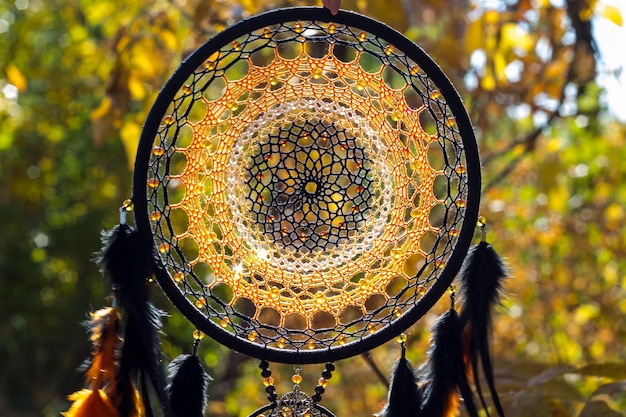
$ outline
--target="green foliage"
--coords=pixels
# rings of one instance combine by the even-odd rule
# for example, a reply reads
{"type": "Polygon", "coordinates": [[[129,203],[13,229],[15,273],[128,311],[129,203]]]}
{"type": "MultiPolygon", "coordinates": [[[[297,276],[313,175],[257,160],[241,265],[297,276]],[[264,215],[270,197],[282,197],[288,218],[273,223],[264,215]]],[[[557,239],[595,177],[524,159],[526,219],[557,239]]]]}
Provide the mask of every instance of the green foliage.
{"type": "MultiPolygon", "coordinates": [[[[443,0],[402,1],[344,0],[344,7],[371,15],[407,33],[440,63],[463,94],[477,129],[484,161],[485,191],[482,213],[489,221],[489,241],[507,258],[514,275],[506,284],[507,297],[495,323],[496,375],[508,416],[620,416],[626,408],[626,354],[624,349],[626,302],[626,164],[626,126],[611,119],[602,107],[601,90],[595,83],[595,59],[584,40],[587,20],[595,13],[601,24],[621,24],[619,11],[596,2],[502,1],[502,7],[483,11],[472,1],[456,1],[453,9],[443,0]]],[[[0,208],[3,232],[0,241],[0,357],[4,358],[0,375],[0,415],[55,415],[68,408],[64,397],[83,384],[76,368],[89,354],[88,338],[80,323],[91,309],[107,304],[108,287],[90,257],[100,248],[99,231],[116,223],[120,203],[130,195],[131,165],[143,121],[158,90],[183,57],[214,33],[248,15],[279,6],[312,4],[316,1],[157,1],[122,3],[108,0],[0,2],[0,39],[0,208]]],[[[205,339],[201,354],[213,377],[209,415],[238,415],[260,406],[265,396],[255,363],[205,339]]],[[[325,404],[339,415],[370,415],[384,406],[386,389],[360,357],[343,361],[330,385],[325,404]]],[[[167,320],[164,350],[168,358],[190,349],[192,326],[175,313],[167,320]]],[[[428,338],[426,327],[435,317],[429,314],[409,332],[409,358],[415,363],[422,362],[428,338]]],[[[387,374],[399,352],[393,343],[372,353],[373,360],[387,374]]],[[[290,367],[277,368],[279,392],[289,388],[290,367]]],[[[312,365],[303,373],[313,387],[320,370],[312,365]]],[[[169,308],[166,300],[159,295],[159,303],[169,308]]]]}

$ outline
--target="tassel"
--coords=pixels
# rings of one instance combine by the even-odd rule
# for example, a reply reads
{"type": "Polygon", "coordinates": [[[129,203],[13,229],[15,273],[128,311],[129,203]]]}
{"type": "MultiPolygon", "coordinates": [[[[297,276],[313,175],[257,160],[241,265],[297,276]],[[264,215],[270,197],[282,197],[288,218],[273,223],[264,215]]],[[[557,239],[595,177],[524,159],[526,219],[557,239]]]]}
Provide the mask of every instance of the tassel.
{"type": "Polygon", "coordinates": [[[495,386],[492,366],[489,349],[489,339],[492,322],[492,313],[494,305],[499,302],[503,280],[507,275],[507,270],[502,260],[491,246],[484,239],[484,224],[483,226],[483,239],[479,244],[471,248],[465,261],[460,276],[460,289],[464,296],[464,303],[460,316],[463,327],[463,334],[464,352],[466,360],[471,367],[470,374],[473,374],[473,378],[480,400],[486,412],[487,406],[481,388],[478,367],[479,359],[482,366],[482,370],[495,408],[499,417],[505,417],[495,386]]]}
{"type": "Polygon", "coordinates": [[[207,395],[208,384],[212,379],[204,369],[195,351],[198,348],[194,348],[194,355],[184,354],[180,355],[173,360],[168,367],[168,374],[170,379],[170,383],[166,388],[169,398],[171,410],[174,416],[179,417],[202,417],[208,400],[207,395]]]}
{"type": "Polygon", "coordinates": [[[112,403],[110,397],[115,395],[116,355],[120,343],[119,330],[119,314],[114,307],[107,307],[92,313],[88,325],[91,330],[91,339],[93,350],[91,363],[85,374],[90,389],[85,389],[75,392],[67,398],[74,402],[69,410],[62,414],[67,417],[120,417],[112,403]]]}
{"type": "MultiPolygon", "coordinates": [[[[153,273],[153,254],[152,245],[146,241],[134,230],[124,222],[124,218],[121,215],[121,223],[102,237],[103,249],[98,260],[104,274],[109,277],[125,314],[124,344],[122,348],[116,384],[117,390],[116,403],[121,417],[132,417],[144,414],[150,417],[152,414],[147,386],[150,381],[163,410],[167,410],[167,397],[165,391],[165,379],[161,365],[161,352],[158,334],[160,329],[162,312],[149,301],[146,281],[153,273]],[[143,405],[137,400],[138,396],[135,382],[139,385],[143,405]]],[[[119,212],[125,212],[124,206],[119,212]]]]}
{"type": "Polygon", "coordinates": [[[415,372],[410,362],[406,359],[405,354],[406,347],[402,341],[402,356],[396,363],[393,369],[387,403],[385,407],[381,412],[376,415],[379,417],[411,417],[416,416],[421,400],[422,394],[418,389],[415,372]]]}
{"type": "Polygon", "coordinates": [[[424,400],[417,415],[425,417],[453,417],[457,412],[459,401],[458,393],[462,394],[469,417],[478,417],[471,390],[468,382],[463,355],[461,334],[462,328],[459,316],[454,308],[450,308],[433,326],[433,335],[428,362],[422,370],[422,375],[418,378],[422,385],[424,400]]]}

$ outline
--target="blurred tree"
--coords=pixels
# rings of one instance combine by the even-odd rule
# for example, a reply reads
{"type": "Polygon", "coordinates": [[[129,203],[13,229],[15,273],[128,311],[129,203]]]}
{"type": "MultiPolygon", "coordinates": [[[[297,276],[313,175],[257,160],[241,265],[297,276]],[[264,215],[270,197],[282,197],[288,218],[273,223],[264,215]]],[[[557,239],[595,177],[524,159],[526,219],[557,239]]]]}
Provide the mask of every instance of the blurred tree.
{"type": "MultiPolygon", "coordinates": [[[[626,409],[625,380],[626,249],[625,210],[626,205],[625,126],[612,119],[603,107],[601,89],[595,84],[597,55],[591,30],[592,17],[603,24],[623,24],[619,10],[595,0],[493,0],[425,0],[405,1],[345,0],[342,7],[370,15],[404,32],[437,60],[463,95],[474,121],[482,150],[486,181],[483,213],[490,223],[490,240],[507,257],[515,276],[507,282],[508,297],[496,323],[497,378],[510,416],[614,416],[626,409]]],[[[4,220],[0,242],[0,358],[0,415],[55,415],[68,407],[64,396],[82,384],[76,368],[90,353],[86,335],[79,322],[93,308],[106,304],[107,284],[89,259],[99,247],[99,231],[117,222],[117,206],[130,195],[131,167],[142,123],[161,85],[184,57],[213,34],[251,14],[281,6],[318,4],[312,1],[262,0],[155,0],[125,3],[108,0],[20,0],[0,2],[0,126],[0,215],[4,220]]],[[[211,343],[201,353],[216,381],[212,385],[210,415],[238,415],[258,407],[263,398],[246,399],[261,386],[254,363],[211,343]]],[[[324,398],[338,415],[369,415],[381,409],[387,390],[361,358],[344,361],[330,388],[343,394],[324,398]]],[[[167,320],[164,349],[170,358],[188,348],[190,327],[178,314],[167,320]]],[[[428,336],[424,330],[434,317],[428,315],[409,332],[410,359],[422,361],[428,336]]],[[[387,373],[398,353],[392,343],[372,353],[374,361],[387,373]]],[[[287,367],[280,374],[291,375],[287,367]]]]}

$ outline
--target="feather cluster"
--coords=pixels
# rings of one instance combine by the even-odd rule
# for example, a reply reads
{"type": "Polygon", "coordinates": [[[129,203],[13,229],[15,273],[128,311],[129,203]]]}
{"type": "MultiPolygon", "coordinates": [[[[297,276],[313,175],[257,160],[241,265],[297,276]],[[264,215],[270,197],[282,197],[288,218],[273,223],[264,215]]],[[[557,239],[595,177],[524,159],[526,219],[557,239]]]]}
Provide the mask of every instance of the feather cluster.
{"type": "Polygon", "coordinates": [[[117,352],[121,339],[119,333],[119,313],[114,307],[106,307],[91,314],[91,319],[88,323],[91,333],[91,340],[93,347],[92,360],[85,374],[88,388],[75,392],[68,397],[73,403],[69,410],[62,414],[66,417],[121,417],[115,405],[118,393],[115,384],[117,369],[117,352]]]}
{"type": "Polygon", "coordinates": [[[509,273],[503,261],[491,245],[482,240],[478,245],[471,248],[462,268],[460,276],[460,291],[464,299],[464,303],[460,315],[461,322],[463,326],[463,337],[464,355],[469,367],[469,374],[473,375],[473,380],[483,408],[488,409],[481,389],[479,363],[495,408],[498,416],[503,417],[504,413],[496,390],[490,353],[489,342],[491,332],[493,309],[495,305],[499,303],[502,290],[503,281],[509,273]]]}
{"type": "Polygon", "coordinates": [[[452,307],[434,324],[432,331],[431,346],[428,353],[428,361],[415,372],[403,355],[394,368],[387,404],[378,416],[383,417],[452,417],[456,415],[461,397],[469,417],[478,417],[479,413],[470,383],[472,379],[483,409],[489,417],[488,407],[481,389],[479,374],[479,362],[493,403],[499,417],[504,417],[504,413],[496,391],[489,351],[489,339],[491,328],[493,306],[499,302],[503,279],[508,275],[503,262],[490,245],[485,242],[481,242],[470,250],[462,268],[460,276],[461,291],[465,300],[460,314],[452,307]]]}
{"type": "Polygon", "coordinates": [[[147,280],[151,277],[154,263],[151,243],[145,241],[136,231],[126,224],[121,224],[102,235],[103,248],[97,259],[103,273],[110,279],[115,297],[121,308],[109,307],[93,313],[90,325],[92,334],[91,339],[94,349],[90,366],[86,372],[88,388],[74,393],[69,397],[74,403],[64,415],[68,417],[97,416],[110,417],[139,417],[152,415],[148,389],[149,382],[165,412],[168,402],[165,390],[165,379],[161,364],[159,333],[162,313],[149,301],[147,280]],[[124,325],[121,324],[121,312],[124,317],[124,325]]]}

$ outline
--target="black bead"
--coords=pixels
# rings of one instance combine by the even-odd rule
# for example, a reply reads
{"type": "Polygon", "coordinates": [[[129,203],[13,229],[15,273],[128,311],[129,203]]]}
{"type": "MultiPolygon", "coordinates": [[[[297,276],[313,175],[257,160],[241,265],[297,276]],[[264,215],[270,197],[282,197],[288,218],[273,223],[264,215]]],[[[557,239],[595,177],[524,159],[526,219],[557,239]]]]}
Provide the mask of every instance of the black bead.
{"type": "Polygon", "coordinates": [[[330,363],[326,363],[325,367],[327,368],[325,369],[331,372],[335,370],[335,365],[333,363],[329,362],[330,363]]]}
{"type": "Polygon", "coordinates": [[[261,373],[261,375],[263,378],[267,378],[267,377],[271,376],[272,372],[268,369],[263,369],[261,373]]]}
{"type": "Polygon", "coordinates": [[[278,398],[278,395],[274,393],[273,393],[269,395],[268,396],[268,400],[271,402],[276,402],[278,398]]]}
{"type": "Polygon", "coordinates": [[[325,388],[321,386],[319,386],[319,385],[315,387],[315,392],[319,394],[323,394],[325,392],[325,388]]]}
{"type": "Polygon", "coordinates": [[[272,385],[265,387],[266,392],[270,394],[275,392],[275,387],[272,385]]]}
{"type": "Polygon", "coordinates": [[[321,374],[324,379],[331,379],[332,377],[332,373],[328,371],[324,370],[321,374]]]}
{"type": "Polygon", "coordinates": [[[316,403],[321,401],[321,395],[317,393],[315,394],[310,398],[315,402],[316,402],[316,403]]]}
{"type": "Polygon", "coordinates": [[[265,369],[269,367],[269,363],[267,361],[263,360],[261,361],[260,362],[258,366],[262,369],[265,369]]]}

